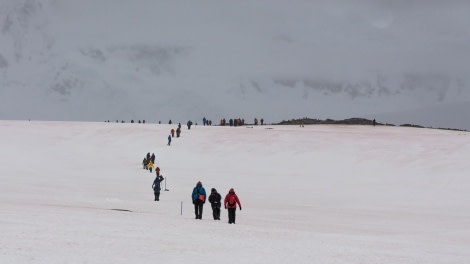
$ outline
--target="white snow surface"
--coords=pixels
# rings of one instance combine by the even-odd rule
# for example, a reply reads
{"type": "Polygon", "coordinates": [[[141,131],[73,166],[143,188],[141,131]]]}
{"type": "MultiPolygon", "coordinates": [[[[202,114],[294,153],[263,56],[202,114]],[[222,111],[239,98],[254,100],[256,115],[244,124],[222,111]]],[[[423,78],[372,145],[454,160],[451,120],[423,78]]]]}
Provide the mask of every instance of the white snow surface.
{"type": "Polygon", "coordinates": [[[182,137],[174,139],[171,146],[166,146],[168,133],[175,125],[115,123],[24,121],[0,121],[1,166],[0,171],[0,263],[212,263],[440,263],[470,263],[470,186],[468,157],[470,153],[470,132],[396,127],[346,126],[261,126],[247,127],[193,126],[189,131],[183,123],[182,137]],[[224,197],[230,188],[234,188],[242,203],[242,211],[237,210],[236,225],[227,224],[227,211],[222,209],[221,221],[213,221],[209,203],[205,204],[203,220],[195,220],[190,196],[193,188],[199,179],[208,193],[214,186],[224,197]],[[142,169],[141,162],[147,152],[154,153],[169,190],[162,192],[159,203],[154,201],[152,186],[155,174],[142,169]]]}

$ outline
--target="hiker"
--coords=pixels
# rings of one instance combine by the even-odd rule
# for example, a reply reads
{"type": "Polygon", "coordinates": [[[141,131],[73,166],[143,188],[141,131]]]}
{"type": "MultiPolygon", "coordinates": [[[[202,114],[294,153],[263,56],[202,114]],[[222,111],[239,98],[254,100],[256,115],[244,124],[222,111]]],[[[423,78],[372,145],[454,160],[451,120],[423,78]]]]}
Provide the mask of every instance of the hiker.
{"type": "Polygon", "coordinates": [[[163,176],[159,175],[158,175],[154,181],[152,187],[154,191],[155,199],[155,201],[159,201],[159,199],[161,188],[160,183],[164,180],[163,176]]]}
{"type": "Polygon", "coordinates": [[[242,210],[241,204],[238,197],[235,193],[234,189],[232,188],[231,188],[226,196],[224,200],[224,205],[225,209],[228,209],[229,224],[235,224],[236,210],[237,204],[239,205],[239,209],[242,210]]]}
{"type": "Polygon", "coordinates": [[[188,130],[190,130],[190,129],[192,125],[193,124],[191,120],[190,119],[187,123],[188,130]]]}
{"type": "Polygon", "coordinates": [[[146,158],[145,156],[142,162],[143,168],[144,169],[148,170],[148,162],[146,158]]]}
{"type": "Polygon", "coordinates": [[[221,196],[214,187],[211,190],[211,193],[209,197],[209,201],[211,204],[213,215],[214,220],[220,220],[220,216],[221,200],[221,196]]]}
{"type": "Polygon", "coordinates": [[[168,137],[168,144],[166,145],[170,146],[172,138],[172,137],[170,134],[168,137]]]}
{"type": "Polygon", "coordinates": [[[173,127],[171,130],[171,137],[174,137],[175,131],[175,130],[173,127]]]}
{"type": "Polygon", "coordinates": [[[203,207],[204,204],[206,200],[206,193],[204,188],[202,185],[201,181],[198,181],[196,186],[194,188],[192,194],[192,199],[195,209],[195,219],[202,219],[203,207]]]}
{"type": "Polygon", "coordinates": [[[151,173],[152,173],[153,165],[153,163],[151,159],[148,161],[148,168],[150,172],[151,173]]]}

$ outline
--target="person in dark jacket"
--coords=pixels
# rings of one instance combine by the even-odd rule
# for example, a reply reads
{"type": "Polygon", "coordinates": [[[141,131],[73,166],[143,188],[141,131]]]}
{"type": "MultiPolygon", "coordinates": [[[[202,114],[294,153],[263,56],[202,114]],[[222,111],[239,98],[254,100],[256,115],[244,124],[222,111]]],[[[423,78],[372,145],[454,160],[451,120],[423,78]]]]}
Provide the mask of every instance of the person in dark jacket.
{"type": "Polygon", "coordinates": [[[188,130],[190,130],[190,129],[192,125],[193,124],[191,120],[190,119],[187,123],[188,130]]]}
{"type": "Polygon", "coordinates": [[[197,185],[194,188],[192,194],[192,200],[195,207],[195,213],[196,219],[202,219],[203,207],[203,206],[206,201],[206,192],[203,186],[202,185],[201,181],[198,181],[197,185]]]}
{"type": "Polygon", "coordinates": [[[179,126],[176,131],[177,138],[179,138],[181,133],[181,129],[179,126]]]}
{"type": "Polygon", "coordinates": [[[221,196],[214,187],[211,190],[211,193],[209,197],[209,201],[211,204],[213,215],[214,220],[220,220],[220,216],[221,200],[221,196]]]}
{"type": "Polygon", "coordinates": [[[240,210],[242,210],[241,204],[238,197],[235,193],[235,192],[233,188],[231,188],[226,196],[224,200],[224,205],[225,209],[228,209],[229,224],[235,224],[236,211],[237,203],[238,205],[240,210]]]}
{"type": "Polygon", "coordinates": [[[148,162],[146,158],[144,156],[143,162],[142,160],[143,169],[149,170],[148,169],[148,162]]]}
{"type": "Polygon", "coordinates": [[[172,137],[170,134],[168,137],[168,141],[167,145],[170,146],[172,138],[172,137]]]}
{"type": "Polygon", "coordinates": [[[157,176],[153,183],[152,187],[154,191],[155,199],[155,201],[159,201],[159,199],[161,188],[160,184],[164,179],[162,175],[158,175],[160,176],[157,176]]]}

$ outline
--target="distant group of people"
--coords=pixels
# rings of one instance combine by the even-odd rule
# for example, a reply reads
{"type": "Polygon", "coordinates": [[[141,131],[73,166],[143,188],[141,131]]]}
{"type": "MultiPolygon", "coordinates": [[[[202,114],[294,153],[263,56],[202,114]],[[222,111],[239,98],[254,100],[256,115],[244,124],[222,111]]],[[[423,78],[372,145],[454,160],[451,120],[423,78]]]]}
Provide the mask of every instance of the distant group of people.
{"type": "Polygon", "coordinates": [[[203,126],[207,126],[205,125],[210,126],[212,125],[212,120],[207,120],[205,116],[203,119],[203,126]]]}
{"type": "MultiPolygon", "coordinates": [[[[175,131],[176,133],[176,137],[178,138],[180,137],[181,133],[181,123],[179,123],[177,128],[176,131],[173,127],[170,131],[170,133],[167,139],[168,139],[168,141],[167,145],[170,146],[171,144],[172,138],[174,138],[175,136],[175,131]]],[[[189,130],[192,125],[192,121],[190,119],[187,123],[188,129],[189,130]]],[[[170,123],[171,125],[171,121],[170,119],[170,123]]]]}
{"type": "MultiPolygon", "coordinates": [[[[234,126],[241,126],[245,125],[245,119],[241,118],[229,119],[228,123],[225,118],[221,118],[219,123],[221,127],[222,126],[227,126],[225,125],[234,126]]],[[[254,120],[254,125],[258,125],[258,120],[256,117],[254,120]]],[[[264,123],[264,119],[262,118],[260,120],[262,126],[264,123]]]]}
{"type": "MultiPolygon", "coordinates": [[[[221,119],[220,120],[219,125],[222,126],[230,125],[231,126],[240,126],[245,125],[245,120],[241,118],[235,118],[231,119],[227,122],[225,118],[221,119]]],[[[202,121],[203,121],[203,126],[212,126],[212,120],[208,120],[205,116],[202,121]]],[[[193,124],[191,120],[190,119],[187,123],[188,129],[189,131],[193,124]]],[[[147,122],[144,120],[138,120],[136,123],[139,123],[145,124],[147,122]]],[[[256,117],[254,120],[254,125],[258,125],[258,120],[256,117]]],[[[120,121],[116,119],[116,123],[126,123],[124,120],[120,121]]],[[[260,120],[260,124],[262,125],[264,124],[264,120],[262,117],[260,120]]],[[[173,123],[171,119],[170,119],[168,123],[168,124],[172,124],[173,123]]],[[[110,123],[110,119],[104,122],[110,123]]],[[[130,123],[135,123],[134,121],[135,120],[131,120],[130,123]]],[[[158,125],[159,124],[163,123],[160,121],[158,121],[158,125]]]]}
{"type": "MultiPolygon", "coordinates": [[[[192,195],[191,195],[195,210],[195,219],[202,219],[203,210],[203,206],[205,203],[207,198],[205,189],[202,184],[199,180],[193,190],[192,195]]],[[[236,214],[236,209],[238,204],[239,209],[242,210],[242,207],[239,199],[233,188],[231,188],[225,197],[223,202],[224,208],[228,210],[229,224],[235,224],[236,214]]],[[[220,220],[220,213],[222,202],[221,204],[222,197],[215,188],[212,188],[208,199],[211,205],[214,220],[220,220]]]]}
{"type": "Polygon", "coordinates": [[[220,120],[220,125],[223,126],[229,125],[230,126],[241,126],[245,124],[245,120],[241,118],[231,119],[229,119],[228,123],[227,122],[225,118],[224,118],[220,120]]]}
{"type": "MultiPolygon", "coordinates": [[[[151,174],[155,163],[155,155],[153,152],[151,156],[149,151],[146,156],[144,158],[142,162],[143,168],[144,169],[149,170],[149,171],[151,174]]],[[[159,170],[158,166],[157,168],[156,166],[156,170],[159,170]]]]}

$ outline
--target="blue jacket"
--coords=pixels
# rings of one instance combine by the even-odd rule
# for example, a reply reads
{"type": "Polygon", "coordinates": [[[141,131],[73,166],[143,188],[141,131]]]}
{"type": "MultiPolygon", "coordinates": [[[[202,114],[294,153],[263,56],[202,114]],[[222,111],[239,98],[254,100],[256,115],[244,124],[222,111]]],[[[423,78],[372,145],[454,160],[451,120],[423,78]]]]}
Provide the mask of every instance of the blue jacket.
{"type": "Polygon", "coordinates": [[[161,174],[160,176],[156,177],[156,178],[153,183],[152,187],[156,193],[160,192],[161,189],[160,184],[164,179],[161,174]]]}
{"type": "Polygon", "coordinates": [[[206,200],[206,192],[204,188],[201,183],[198,183],[194,188],[192,194],[192,198],[193,202],[199,199],[199,194],[202,194],[204,197],[203,203],[204,202],[205,204],[206,200]]]}

